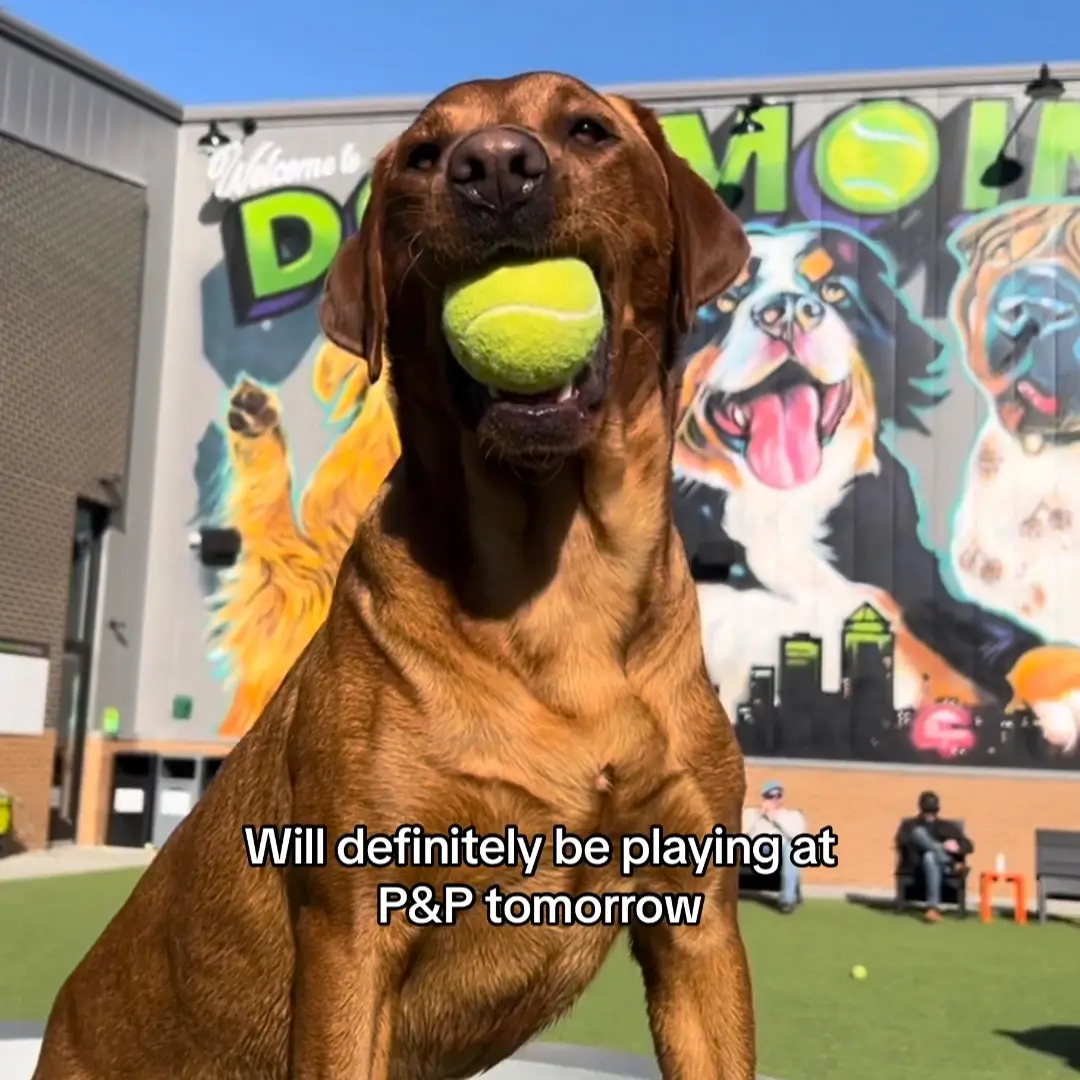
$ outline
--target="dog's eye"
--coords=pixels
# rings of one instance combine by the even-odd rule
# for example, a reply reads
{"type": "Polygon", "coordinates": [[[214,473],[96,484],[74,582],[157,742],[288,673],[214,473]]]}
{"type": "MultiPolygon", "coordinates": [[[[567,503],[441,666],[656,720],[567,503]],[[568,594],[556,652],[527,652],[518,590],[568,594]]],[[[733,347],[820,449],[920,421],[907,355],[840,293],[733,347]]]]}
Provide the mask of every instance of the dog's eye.
{"type": "Polygon", "coordinates": [[[825,281],[820,288],[820,293],[821,297],[826,303],[834,304],[844,301],[848,296],[848,290],[842,285],[836,282],[825,281]]]}
{"type": "Polygon", "coordinates": [[[412,149],[408,155],[406,165],[411,170],[425,172],[431,171],[438,163],[441,153],[440,147],[436,144],[431,142],[426,142],[418,145],[412,149]]]}
{"type": "Polygon", "coordinates": [[[597,146],[611,139],[611,133],[600,121],[591,117],[581,117],[572,122],[569,129],[569,136],[577,142],[586,146],[597,146]]]}
{"type": "Polygon", "coordinates": [[[737,300],[729,295],[723,295],[717,299],[716,304],[717,309],[724,314],[731,314],[737,306],[737,300]]]}

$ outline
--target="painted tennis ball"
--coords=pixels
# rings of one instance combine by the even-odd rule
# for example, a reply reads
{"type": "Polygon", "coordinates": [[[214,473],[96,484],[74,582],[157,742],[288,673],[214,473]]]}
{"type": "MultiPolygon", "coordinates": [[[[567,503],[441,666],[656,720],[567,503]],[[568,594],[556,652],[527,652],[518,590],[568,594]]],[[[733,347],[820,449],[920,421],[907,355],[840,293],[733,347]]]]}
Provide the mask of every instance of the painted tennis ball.
{"type": "Polygon", "coordinates": [[[935,121],[920,107],[902,101],[877,101],[855,105],[834,118],[819,135],[815,150],[815,172],[822,191],[837,206],[856,213],[870,215],[894,212],[909,205],[928,191],[936,179],[939,162],[939,141],[935,121]]]}
{"type": "Polygon", "coordinates": [[[561,258],[505,265],[449,289],[444,298],[442,321],[447,341],[456,360],[475,380],[493,389],[525,394],[550,392],[570,383],[590,359],[605,326],[600,289],[590,268],[579,259],[561,258]]]}
{"type": "Polygon", "coordinates": [[[867,978],[868,974],[866,967],[862,965],[855,965],[851,971],[851,977],[856,980],[863,980],[867,978]]]}

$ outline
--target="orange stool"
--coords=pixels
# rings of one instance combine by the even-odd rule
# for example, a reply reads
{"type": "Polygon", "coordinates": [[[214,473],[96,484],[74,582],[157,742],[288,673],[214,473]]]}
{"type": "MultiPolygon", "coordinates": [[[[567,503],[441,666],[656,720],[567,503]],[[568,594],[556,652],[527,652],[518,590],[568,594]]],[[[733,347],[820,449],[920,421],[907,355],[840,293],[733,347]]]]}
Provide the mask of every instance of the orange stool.
{"type": "Polygon", "coordinates": [[[992,896],[995,886],[1001,882],[1012,887],[1014,901],[1014,919],[1017,924],[1024,926],[1027,922],[1027,895],[1025,874],[1016,872],[983,871],[980,875],[980,904],[981,920],[984,924],[992,920],[992,896]]]}

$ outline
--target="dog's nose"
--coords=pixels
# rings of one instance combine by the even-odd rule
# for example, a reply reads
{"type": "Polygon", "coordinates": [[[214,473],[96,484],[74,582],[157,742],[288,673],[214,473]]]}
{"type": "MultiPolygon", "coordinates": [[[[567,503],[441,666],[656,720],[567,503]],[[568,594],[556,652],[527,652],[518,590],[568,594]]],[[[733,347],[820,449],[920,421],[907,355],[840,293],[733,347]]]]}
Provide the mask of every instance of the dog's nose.
{"type": "Polygon", "coordinates": [[[524,130],[506,126],[498,126],[479,130],[464,138],[451,153],[447,166],[448,178],[456,194],[473,204],[497,211],[507,209],[530,198],[543,182],[549,167],[548,155],[539,140],[524,130]]]}
{"type": "Polygon", "coordinates": [[[765,334],[778,339],[790,339],[797,327],[806,333],[819,325],[824,317],[825,311],[824,304],[814,296],[784,291],[756,304],[751,313],[754,322],[765,334]]]}
{"type": "Polygon", "coordinates": [[[1025,336],[1037,336],[1042,333],[1074,325],[1078,311],[1078,304],[1072,297],[1044,296],[1007,296],[997,303],[994,312],[995,321],[1003,333],[1015,339],[1025,336]]]}

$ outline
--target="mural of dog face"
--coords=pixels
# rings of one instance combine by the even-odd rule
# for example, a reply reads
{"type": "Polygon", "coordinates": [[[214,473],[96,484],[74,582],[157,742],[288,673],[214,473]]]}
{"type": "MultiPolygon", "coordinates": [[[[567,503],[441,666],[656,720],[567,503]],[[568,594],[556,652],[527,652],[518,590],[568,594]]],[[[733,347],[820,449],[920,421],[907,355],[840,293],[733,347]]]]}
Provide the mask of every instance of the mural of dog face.
{"type": "Polygon", "coordinates": [[[955,579],[970,600],[1019,622],[1051,644],[1029,655],[1009,676],[1015,692],[1011,707],[1033,711],[1047,741],[1070,751],[1080,744],[1080,684],[1077,680],[1080,610],[1075,601],[1080,583],[1080,198],[1066,198],[1049,202],[1013,203],[981,215],[960,227],[947,243],[960,267],[951,298],[949,319],[968,373],[984,393],[990,408],[973,447],[953,521],[950,551],[955,579]]]}
{"type": "Polygon", "coordinates": [[[975,219],[956,234],[950,243],[963,268],[952,298],[952,318],[960,333],[969,371],[989,397],[1002,426],[1033,454],[1049,443],[1068,443],[1080,437],[1080,198],[1041,205],[1010,206],[975,219]]]}
{"type": "Polygon", "coordinates": [[[918,385],[933,373],[942,347],[913,316],[899,290],[894,267],[885,252],[857,233],[832,225],[800,225],[778,229],[750,226],[751,257],[735,283],[713,304],[699,313],[699,324],[689,344],[690,358],[684,376],[674,467],[683,478],[730,490],[757,484],[777,491],[797,488],[814,481],[829,447],[843,429],[862,438],[857,472],[871,469],[879,420],[926,431],[917,411],[942,399],[918,385]]]}

